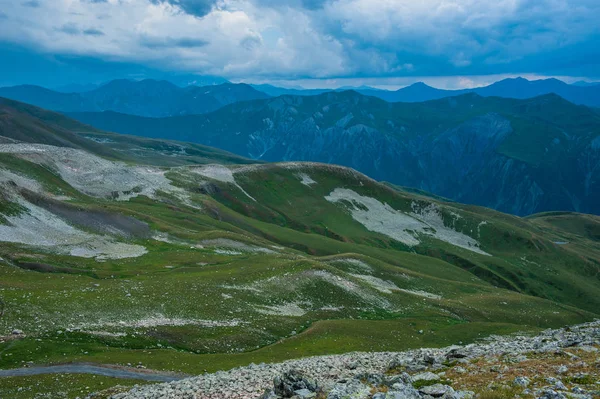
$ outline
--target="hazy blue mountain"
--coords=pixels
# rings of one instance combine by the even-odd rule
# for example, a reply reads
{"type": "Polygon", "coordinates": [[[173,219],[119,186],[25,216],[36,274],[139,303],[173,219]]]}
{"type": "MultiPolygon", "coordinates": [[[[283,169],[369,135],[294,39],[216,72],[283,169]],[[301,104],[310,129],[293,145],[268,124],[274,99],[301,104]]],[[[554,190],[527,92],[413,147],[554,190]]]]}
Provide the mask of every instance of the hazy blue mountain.
{"type": "Polygon", "coordinates": [[[0,97],[8,98],[14,100],[38,106],[38,107],[61,112],[96,111],[101,110],[79,93],[64,93],[55,91],[38,86],[28,85],[17,86],[0,88],[0,97]]]}
{"type": "Polygon", "coordinates": [[[219,103],[224,105],[242,101],[248,101],[258,99],[262,99],[271,98],[268,94],[258,91],[251,86],[250,85],[241,83],[237,84],[228,83],[218,85],[198,87],[194,86],[187,87],[187,90],[195,95],[197,93],[201,93],[212,97],[219,101],[219,103]]]}
{"type": "Polygon", "coordinates": [[[362,85],[360,86],[342,86],[335,90],[339,91],[352,90],[360,92],[361,91],[369,90],[376,91],[385,91],[385,90],[372,87],[370,86],[362,85]]]}
{"type": "Polygon", "coordinates": [[[168,81],[176,85],[181,87],[194,86],[210,86],[231,83],[230,81],[224,78],[218,76],[186,74],[181,75],[165,76],[163,79],[168,81]]]}
{"type": "Polygon", "coordinates": [[[273,97],[284,95],[293,95],[306,96],[317,95],[333,91],[341,91],[352,90],[360,92],[367,95],[373,95],[369,92],[384,92],[380,95],[385,95],[386,92],[393,93],[388,91],[366,86],[352,87],[354,86],[345,86],[334,89],[315,89],[293,88],[285,88],[267,84],[259,84],[261,85],[252,84],[251,86],[258,90],[263,92],[273,97]]]}
{"type": "Polygon", "coordinates": [[[283,95],[292,95],[307,96],[316,95],[332,91],[331,89],[313,89],[291,88],[287,88],[279,87],[268,84],[261,84],[259,85],[253,84],[252,87],[269,95],[275,97],[283,95]]]}
{"type": "Polygon", "coordinates": [[[396,91],[376,90],[358,90],[362,94],[377,97],[389,102],[421,102],[459,95],[468,92],[468,90],[446,90],[434,88],[422,82],[416,83],[396,91]]]}
{"type": "Polygon", "coordinates": [[[475,93],[485,97],[492,96],[521,99],[531,98],[542,95],[554,93],[573,103],[597,107],[600,106],[600,86],[594,85],[570,85],[556,79],[550,79],[530,81],[523,78],[516,78],[502,80],[485,87],[457,90],[446,90],[434,88],[423,83],[416,83],[410,86],[394,91],[359,90],[362,94],[375,96],[390,102],[420,102],[444,98],[469,93],[475,93]]]}
{"type": "Polygon", "coordinates": [[[570,85],[557,79],[550,79],[530,81],[522,78],[517,78],[513,79],[506,79],[485,87],[474,89],[472,91],[483,96],[494,96],[510,98],[530,98],[546,94],[554,93],[573,103],[591,106],[600,106],[600,87],[591,86],[589,87],[570,85]]]}
{"type": "Polygon", "coordinates": [[[69,84],[51,88],[52,90],[64,93],[81,93],[91,91],[97,89],[100,85],[89,83],[87,84],[69,84]]]}
{"type": "Polygon", "coordinates": [[[270,161],[314,161],[339,164],[352,167],[376,179],[420,189],[457,201],[486,206],[514,214],[523,215],[552,210],[568,210],[600,214],[600,116],[598,112],[584,106],[575,105],[554,94],[523,100],[480,96],[472,93],[423,103],[391,103],[351,91],[326,93],[316,96],[289,96],[231,104],[210,114],[154,119],[111,113],[71,114],[74,118],[102,129],[117,132],[195,142],[220,148],[246,157],[270,161]]]}
{"type": "Polygon", "coordinates": [[[469,93],[476,93],[484,97],[493,96],[508,98],[524,99],[552,93],[557,94],[573,103],[595,107],[600,107],[600,87],[598,83],[579,82],[571,85],[556,79],[550,79],[530,81],[523,78],[513,78],[500,81],[484,87],[469,89],[449,90],[434,88],[422,82],[418,82],[395,91],[383,90],[363,86],[354,88],[350,87],[335,89],[294,89],[282,88],[270,85],[252,85],[257,89],[274,97],[282,95],[296,95],[303,96],[316,95],[331,91],[338,91],[347,89],[354,90],[365,95],[374,96],[389,102],[420,102],[434,100],[469,93]]]}
{"type": "Polygon", "coordinates": [[[36,86],[19,86],[4,88],[0,88],[0,96],[27,103],[51,110],[65,112],[104,111],[108,110],[142,116],[155,117],[161,117],[192,114],[199,114],[213,111],[223,106],[234,102],[269,98],[267,94],[254,89],[248,85],[227,83],[202,87],[194,86],[180,87],[168,81],[149,80],[135,81],[122,79],[112,81],[93,90],[79,93],[63,93],[36,86]]]}
{"type": "Polygon", "coordinates": [[[600,85],[600,82],[592,82],[582,81],[578,81],[573,83],[572,84],[572,85],[577,86],[596,86],[600,85]]]}

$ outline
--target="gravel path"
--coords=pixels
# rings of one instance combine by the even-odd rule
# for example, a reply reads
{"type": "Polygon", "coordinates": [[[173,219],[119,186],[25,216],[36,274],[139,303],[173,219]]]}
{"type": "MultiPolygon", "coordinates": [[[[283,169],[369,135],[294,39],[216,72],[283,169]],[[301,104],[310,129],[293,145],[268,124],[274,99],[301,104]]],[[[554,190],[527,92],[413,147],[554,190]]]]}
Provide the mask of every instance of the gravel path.
{"type": "Polygon", "coordinates": [[[128,379],[133,379],[149,381],[166,382],[180,380],[184,377],[178,377],[172,374],[167,373],[136,371],[113,367],[84,364],[69,364],[67,365],[61,365],[42,367],[33,367],[14,369],[0,370],[0,377],[14,377],[38,375],[49,374],[62,374],[66,373],[89,374],[128,379]]]}

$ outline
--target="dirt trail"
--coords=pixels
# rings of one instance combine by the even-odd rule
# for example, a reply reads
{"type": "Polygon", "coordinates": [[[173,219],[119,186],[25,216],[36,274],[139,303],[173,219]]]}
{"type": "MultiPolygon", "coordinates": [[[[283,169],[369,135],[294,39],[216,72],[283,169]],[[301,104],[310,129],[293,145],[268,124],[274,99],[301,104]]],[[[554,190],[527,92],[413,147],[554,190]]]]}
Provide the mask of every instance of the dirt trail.
{"type": "Polygon", "coordinates": [[[90,374],[127,379],[135,379],[147,381],[168,382],[180,380],[187,377],[177,375],[170,373],[164,373],[152,371],[139,371],[109,366],[84,364],[68,364],[63,365],[32,367],[14,369],[0,370],[0,377],[11,377],[28,376],[46,374],[61,374],[65,373],[84,374],[90,374]]]}

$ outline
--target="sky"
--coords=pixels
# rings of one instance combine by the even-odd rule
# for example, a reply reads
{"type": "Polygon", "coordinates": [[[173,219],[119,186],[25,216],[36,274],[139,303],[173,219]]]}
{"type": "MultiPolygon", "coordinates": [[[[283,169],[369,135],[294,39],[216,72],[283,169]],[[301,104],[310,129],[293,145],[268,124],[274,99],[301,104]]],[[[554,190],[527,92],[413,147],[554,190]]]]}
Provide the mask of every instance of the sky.
{"type": "Polygon", "coordinates": [[[558,77],[567,81],[600,79],[600,0],[166,0],[0,0],[0,85],[28,83],[53,87],[73,83],[98,83],[117,78],[166,78],[170,76],[197,74],[223,77],[234,82],[271,83],[288,86],[319,87],[355,86],[400,87],[419,80],[443,88],[473,87],[489,83],[504,77],[523,76],[533,78],[558,77]]]}

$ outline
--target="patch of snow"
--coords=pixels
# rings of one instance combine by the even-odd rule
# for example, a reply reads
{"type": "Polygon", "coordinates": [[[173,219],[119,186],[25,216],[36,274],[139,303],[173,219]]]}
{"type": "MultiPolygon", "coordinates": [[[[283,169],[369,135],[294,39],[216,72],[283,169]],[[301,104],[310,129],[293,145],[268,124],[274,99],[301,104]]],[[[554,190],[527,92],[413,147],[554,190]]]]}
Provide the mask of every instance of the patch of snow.
{"type": "Polygon", "coordinates": [[[420,208],[414,204],[412,213],[408,214],[394,209],[386,203],[382,203],[374,198],[360,195],[351,189],[337,188],[324,198],[331,203],[343,202],[352,204],[349,210],[354,219],[365,226],[369,230],[386,235],[408,246],[415,246],[420,244],[419,235],[431,236],[454,245],[481,254],[490,255],[480,249],[477,241],[470,237],[445,226],[442,218],[441,211],[434,203],[424,208],[420,208]]]}
{"type": "Polygon", "coordinates": [[[438,205],[432,203],[425,207],[420,207],[417,203],[413,202],[412,205],[413,211],[410,215],[414,217],[419,218],[429,227],[435,230],[433,233],[430,229],[423,230],[425,234],[430,235],[438,239],[449,243],[455,246],[463,248],[480,254],[490,256],[490,255],[479,248],[479,242],[469,236],[446,226],[442,217],[442,212],[438,205]]]}
{"type": "Polygon", "coordinates": [[[400,290],[393,282],[384,280],[370,275],[352,274],[352,276],[364,281],[365,282],[375,289],[383,293],[390,294],[394,291],[400,290]]]}
{"type": "Polygon", "coordinates": [[[384,308],[388,308],[390,305],[386,299],[365,291],[359,286],[353,282],[346,279],[323,270],[309,271],[311,276],[319,278],[327,282],[359,297],[369,303],[384,308]]]}
{"type": "Polygon", "coordinates": [[[540,266],[540,264],[534,261],[532,261],[528,260],[526,256],[522,256],[520,259],[527,264],[532,264],[538,266],[540,266]]]}
{"type": "Polygon", "coordinates": [[[88,323],[78,326],[72,328],[83,330],[100,327],[123,328],[148,328],[160,326],[178,326],[195,325],[203,327],[236,327],[243,323],[238,320],[225,320],[221,321],[215,320],[204,320],[176,318],[167,317],[161,314],[158,314],[138,319],[116,320],[100,320],[95,323],[88,323]]]}
{"type": "Polygon", "coordinates": [[[266,248],[248,244],[230,239],[223,238],[211,239],[201,241],[201,246],[214,247],[220,248],[214,251],[216,252],[225,249],[232,250],[236,250],[232,252],[239,252],[236,254],[242,254],[238,251],[256,253],[263,253],[272,254],[276,252],[272,250],[267,248],[266,248]]]}
{"type": "Polygon", "coordinates": [[[151,239],[153,239],[157,241],[168,243],[174,243],[174,241],[170,238],[168,233],[159,232],[155,232],[151,239]]]}
{"type": "Polygon", "coordinates": [[[104,144],[115,143],[115,141],[111,139],[102,137],[88,136],[84,136],[85,138],[93,141],[99,143],[104,144]]]}
{"type": "MultiPolygon", "coordinates": [[[[38,194],[44,194],[45,192],[41,184],[34,180],[25,176],[20,175],[4,169],[0,169],[0,186],[3,186],[10,182],[16,184],[18,187],[23,188],[38,194]]],[[[3,189],[3,192],[8,191],[3,189]]]]}
{"type": "Polygon", "coordinates": [[[216,164],[212,164],[190,169],[195,173],[199,174],[205,177],[225,183],[233,184],[245,194],[249,198],[256,202],[256,200],[245,191],[235,180],[232,170],[225,166],[216,164]]]}
{"type": "Polygon", "coordinates": [[[193,172],[201,175],[208,178],[222,182],[227,183],[236,184],[233,174],[231,170],[225,166],[216,164],[212,164],[199,167],[192,169],[193,172]]]}
{"type": "Polygon", "coordinates": [[[34,163],[47,166],[57,171],[63,180],[82,193],[95,197],[104,198],[113,198],[119,200],[128,200],[139,195],[154,197],[157,191],[163,191],[187,198],[187,194],[184,190],[171,185],[171,181],[165,177],[165,172],[158,168],[143,166],[130,166],[124,163],[111,161],[98,157],[82,150],[39,144],[0,144],[0,153],[10,153],[34,163]]]}
{"type": "Polygon", "coordinates": [[[374,198],[362,196],[352,190],[340,188],[337,188],[324,198],[330,202],[334,203],[344,201],[360,204],[368,209],[364,209],[354,206],[350,210],[353,218],[364,226],[369,230],[381,233],[390,237],[409,246],[416,246],[421,242],[416,238],[412,232],[424,229],[423,223],[401,212],[396,211],[388,205],[382,203],[374,198]]]}
{"type": "Polygon", "coordinates": [[[365,262],[361,260],[353,258],[337,258],[339,259],[332,260],[331,263],[344,263],[352,265],[357,267],[365,271],[372,271],[373,269],[372,267],[365,262]]]}
{"type": "Polygon", "coordinates": [[[435,294],[420,290],[419,290],[398,289],[398,291],[399,291],[419,296],[425,297],[431,299],[442,299],[441,295],[435,294]]]}
{"type": "Polygon", "coordinates": [[[87,233],[71,226],[55,215],[44,209],[22,200],[17,200],[19,204],[27,209],[27,212],[14,216],[4,216],[8,223],[7,225],[0,225],[0,241],[16,243],[40,247],[47,247],[62,253],[67,253],[73,256],[88,258],[94,257],[99,260],[106,259],[117,259],[138,257],[148,253],[144,246],[116,242],[110,237],[87,233]]]}
{"type": "Polygon", "coordinates": [[[305,173],[299,173],[297,176],[301,179],[301,183],[304,185],[309,187],[314,184],[317,184],[317,182],[313,180],[310,176],[305,173]]]}
{"type": "Polygon", "coordinates": [[[285,316],[300,317],[308,313],[303,309],[296,303],[288,303],[276,306],[258,306],[254,309],[259,313],[268,315],[285,316]]]}
{"type": "Polygon", "coordinates": [[[325,306],[320,308],[320,310],[326,311],[330,311],[335,312],[343,310],[344,308],[343,306],[339,307],[329,306],[325,306]]]}
{"type": "Polygon", "coordinates": [[[127,336],[127,334],[122,332],[112,333],[114,332],[100,331],[85,331],[87,334],[104,337],[112,337],[116,338],[123,337],[127,336]]]}
{"type": "Polygon", "coordinates": [[[239,251],[223,249],[215,249],[214,251],[216,254],[225,255],[235,256],[238,255],[242,255],[243,253],[239,251]]]}
{"type": "Polygon", "coordinates": [[[264,292],[260,289],[251,286],[239,285],[221,285],[220,288],[235,290],[248,291],[254,292],[256,293],[260,293],[264,292]]]}
{"type": "Polygon", "coordinates": [[[145,247],[141,246],[109,241],[98,241],[94,242],[89,242],[78,247],[72,248],[69,253],[71,256],[87,258],[95,258],[96,260],[119,259],[138,257],[142,256],[148,252],[145,247]]]}

